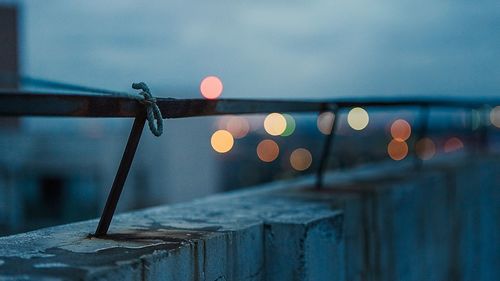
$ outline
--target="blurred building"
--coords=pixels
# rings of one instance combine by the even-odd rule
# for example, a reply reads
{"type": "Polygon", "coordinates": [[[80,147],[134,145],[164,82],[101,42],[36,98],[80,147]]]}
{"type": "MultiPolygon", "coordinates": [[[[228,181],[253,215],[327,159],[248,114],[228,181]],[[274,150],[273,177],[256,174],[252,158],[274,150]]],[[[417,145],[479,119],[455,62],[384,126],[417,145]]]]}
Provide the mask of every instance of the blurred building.
{"type": "MultiPolygon", "coordinates": [[[[118,166],[128,136],[131,120],[114,120],[110,122],[100,119],[29,118],[29,123],[26,119],[1,117],[0,122],[0,234],[12,233],[66,222],[93,218],[99,216],[104,204],[118,166]]],[[[125,186],[123,196],[118,207],[119,211],[187,200],[215,192],[216,181],[215,166],[212,152],[209,148],[208,119],[191,119],[186,121],[166,122],[165,135],[160,138],[152,137],[146,126],[141,143],[125,186]],[[179,161],[179,159],[197,159],[196,167],[192,166],[192,161],[179,161]]],[[[17,77],[19,72],[17,9],[13,6],[0,6],[0,71],[2,75],[0,86],[5,89],[18,89],[17,77]]]]}

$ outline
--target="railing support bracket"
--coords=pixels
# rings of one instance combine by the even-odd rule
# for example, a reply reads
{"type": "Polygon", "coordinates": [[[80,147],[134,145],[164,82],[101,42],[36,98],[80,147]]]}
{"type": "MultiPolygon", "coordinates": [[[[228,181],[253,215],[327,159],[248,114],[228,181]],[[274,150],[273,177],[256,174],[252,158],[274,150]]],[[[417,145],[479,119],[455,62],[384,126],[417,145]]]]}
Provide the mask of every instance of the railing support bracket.
{"type": "Polygon", "coordinates": [[[95,232],[95,237],[105,236],[107,233],[121,194],[133,160],[145,124],[146,116],[144,112],[140,112],[135,118],[127,143],[117,172],[114,179],[112,187],[109,194],[97,228],[95,232]]]}

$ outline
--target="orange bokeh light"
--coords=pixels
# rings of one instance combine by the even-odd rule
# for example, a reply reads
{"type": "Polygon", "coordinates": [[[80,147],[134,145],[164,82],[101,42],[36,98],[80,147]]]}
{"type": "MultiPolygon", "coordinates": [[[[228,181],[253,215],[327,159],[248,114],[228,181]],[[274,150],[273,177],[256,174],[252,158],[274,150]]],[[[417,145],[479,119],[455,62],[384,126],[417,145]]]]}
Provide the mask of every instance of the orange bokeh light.
{"type": "Polygon", "coordinates": [[[403,141],[399,141],[394,139],[388,144],[387,151],[389,156],[394,160],[398,161],[403,159],[407,156],[408,152],[408,145],[403,141]]]}
{"type": "Polygon", "coordinates": [[[465,146],[464,145],[462,141],[456,137],[452,137],[445,142],[444,147],[444,151],[447,153],[453,152],[461,149],[465,146]]]}
{"type": "Polygon", "coordinates": [[[312,162],[312,156],[310,152],[306,149],[302,148],[298,148],[291,153],[290,159],[290,163],[293,168],[298,171],[302,171],[306,170],[311,166],[312,162]]]}
{"type": "Polygon", "coordinates": [[[200,91],[203,97],[207,99],[217,99],[221,94],[223,90],[223,86],[222,82],[218,77],[214,76],[207,76],[201,81],[200,86],[200,91]]]}
{"type": "Polygon", "coordinates": [[[428,160],[432,158],[435,155],[436,151],[436,147],[434,142],[429,138],[421,138],[415,145],[416,153],[419,158],[423,160],[428,160]]]}
{"type": "Polygon", "coordinates": [[[279,147],[277,143],[272,140],[267,139],[260,142],[257,147],[257,154],[258,158],[264,162],[271,162],[275,160],[278,157],[279,153],[279,147]]]}
{"type": "Polygon", "coordinates": [[[411,133],[411,127],[409,123],[405,120],[402,119],[398,119],[392,123],[390,130],[392,137],[396,140],[401,141],[399,142],[405,141],[410,137],[411,133]]]}

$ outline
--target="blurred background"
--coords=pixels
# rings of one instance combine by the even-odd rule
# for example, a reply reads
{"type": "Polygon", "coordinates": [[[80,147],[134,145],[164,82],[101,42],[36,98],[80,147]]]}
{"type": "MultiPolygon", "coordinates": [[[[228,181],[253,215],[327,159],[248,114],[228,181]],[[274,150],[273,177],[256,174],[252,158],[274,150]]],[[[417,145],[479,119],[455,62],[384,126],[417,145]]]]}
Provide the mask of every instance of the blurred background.
{"type": "MultiPolygon", "coordinates": [[[[376,97],[408,97],[491,98],[500,96],[500,9],[498,1],[377,1],[240,1],[76,1],[51,0],[41,1],[0,1],[0,87],[47,91],[32,85],[14,82],[5,77],[24,75],[133,93],[131,82],[146,81],[155,96],[179,98],[234,98],[321,99],[376,97]]],[[[376,161],[408,162],[417,159],[428,161],[451,154],[464,154],[487,144],[490,149],[499,150],[500,106],[475,110],[432,108],[429,113],[428,135],[418,134],[422,122],[420,109],[408,107],[388,111],[377,108],[344,109],[336,113],[248,115],[165,120],[165,134],[158,139],[145,130],[117,211],[124,211],[162,204],[180,202],[214,193],[312,173],[316,170],[325,138],[330,132],[332,120],[337,117],[338,125],[329,168],[344,169],[376,161]]],[[[108,193],[133,120],[113,119],[46,118],[1,118],[0,123],[0,235],[4,235],[99,216],[108,193]]]]}

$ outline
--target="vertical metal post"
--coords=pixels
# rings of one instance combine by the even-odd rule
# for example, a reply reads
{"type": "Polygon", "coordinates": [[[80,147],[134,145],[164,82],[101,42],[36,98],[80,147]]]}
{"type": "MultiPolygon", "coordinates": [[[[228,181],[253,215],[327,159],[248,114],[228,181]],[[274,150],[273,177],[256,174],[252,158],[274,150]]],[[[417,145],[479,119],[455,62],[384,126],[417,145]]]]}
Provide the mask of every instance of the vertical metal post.
{"type": "Polygon", "coordinates": [[[323,111],[324,112],[330,111],[334,115],[331,126],[330,134],[326,135],[322,152],[319,165],[316,176],[316,182],[315,186],[317,189],[321,189],[323,185],[324,173],[327,167],[330,151],[337,124],[338,114],[338,105],[327,106],[327,110],[323,111]]]}
{"type": "Polygon", "coordinates": [[[423,165],[424,160],[418,157],[418,155],[416,145],[417,144],[419,140],[423,139],[427,134],[428,129],[429,109],[428,105],[426,105],[421,107],[420,112],[420,122],[419,131],[417,134],[415,139],[414,150],[415,163],[414,164],[416,169],[420,169],[423,165]]]}
{"type": "Polygon", "coordinates": [[[106,235],[122,191],[134,157],[144,126],[146,118],[144,112],[141,112],[135,119],[126,145],[118,170],[115,176],[113,184],[109,194],[95,234],[96,237],[102,236],[106,235]]]}

